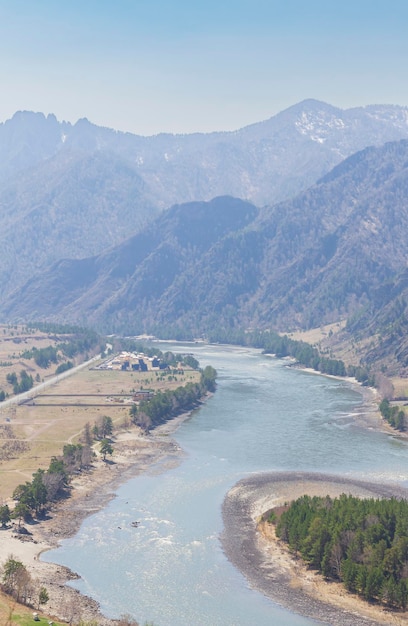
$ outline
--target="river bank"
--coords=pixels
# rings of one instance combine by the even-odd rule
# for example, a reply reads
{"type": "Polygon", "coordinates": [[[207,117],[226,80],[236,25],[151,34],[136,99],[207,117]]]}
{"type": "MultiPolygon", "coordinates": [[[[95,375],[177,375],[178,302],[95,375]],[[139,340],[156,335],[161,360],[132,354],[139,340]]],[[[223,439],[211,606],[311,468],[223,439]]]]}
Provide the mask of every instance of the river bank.
{"type": "MultiPolygon", "coordinates": [[[[279,604],[295,612],[334,626],[367,626],[396,624],[402,626],[408,623],[408,614],[390,611],[384,607],[369,604],[358,598],[347,593],[341,584],[325,582],[321,576],[306,567],[301,560],[292,556],[284,543],[277,539],[273,526],[262,519],[267,511],[299,497],[303,494],[335,497],[345,493],[360,497],[408,497],[408,490],[395,483],[384,483],[347,478],[330,474],[299,472],[276,472],[257,475],[240,481],[227,494],[223,504],[224,531],[222,537],[222,545],[227,557],[245,576],[252,586],[279,604]]],[[[396,438],[407,438],[407,433],[397,432],[383,419],[378,409],[378,395],[375,389],[363,386],[353,379],[328,376],[346,381],[357,388],[362,397],[362,405],[355,422],[359,427],[375,430],[396,438]]],[[[320,374],[314,371],[300,368],[309,373],[320,374]]]]}
{"type": "MultiPolygon", "coordinates": [[[[33,539],[39,542],[36,546],[29,568],[32,573],[38,567],[38,578],[45,587],[50,590],[50,601],[46,607],[47,612],[71,620],[71,614],[75,609],[74,622],[78,613],[82,619],[96,619],[102,624],[113,623],[99,614],[97,604],[68,587],[64,587],[64,582],[72,577],[72,573],[59,566],[54,566],[38,561],[38,553],[57,546],[60,540],[76,533],[83,519],[87,516],[103,508],[113,496],[118,485],[143,472],[150,471],[162,471],[179,463],[183,453],[168,436],[186,416],[166,424],[167,435],[161,427],[148,437],[137,436],[129,431],[122,434],[115,445],[114,463],[99,463],[92,474],[76,477],[74,483],[75,490],[71,499],[62,504],[61,508],[51,512],[51,519],[44,524],[30,528],[33,532],[33,539]]],[[[357,418],[360,428],[382,429],[382,421],[378,416],[375,403],[368,411],[364,403],[357,418]]],[[[11,552],[15,552],[7,543],[0,547],[1,552],[5,557],[11,552]]],[[[3,534],[10,536],[8,531],[3,534]]]]}
{"type": "Polygon", "coordinates": [[[105,463],[100,459],[95,460],[92,469],[76,476],[72,481],[72,490],[69,498],[58,503],[49,512],[46,520],[25,525],[30,535],[16,534],[16,524],[11,528],[0,530],[0,553],[2,557],[1,566],[10,555],[22,562],[29,572],[37,588],[46,587],[50,599],[41,610],[48,616],[71,623],[95,620],[102,626],[111,626],[116,623],[102,615],[97,602],[65,584],[78,576],[63,566],[41,561],[41,554],[58,546],[61,540],[71,537],[77,533],[83,520],[88,516],[104,508],[114,496],[118,486],[138,475],[149,471],[164,472],[180,463],[183,452],[169,435],[191,414],[187,413],[157,428],[147,436],[137,429],[133,429],[121,432],[115,439],[113,458],[105,463]]]}
{"type": "Polygon", "coordinates": [[[339,476],[297,472],[277,472],[261,474],[242,480],[230,490],[224,501],[223,510],[224,531],[222,537],[222,543],[226,556],[247,578],[251,586],[290,610],[334,626],[366,626],[398,624],[408,624],[408,614],[389,611],[385,608],[369,604],[347,593],[340,584],[327,583],[315,572],[306,568],[300,560],[293,557],[282,542],[276,539],[272,526],[261,521],[262,516],[267,510],[281,505],[305,494],[335,497],[345,493],[361,497],[408,497],[408,491],[397,484],[383,484],[343,478],[339,476]]]}
{"type": "Polygon", "coordinates": [[[356,380],[355,378],[338,376],[319,372],[312,368],[308,368],[298,364],[294,359],[289,367],[293,367],[313,375],[322,376],[336,380],[344,381],[352,387],[356,388],[362,397],[362,410],[358,418],[358,423],[365,427],[375,429],[394,436],[398,438],[408,438],[408,431],[401,431],[394,428],[382,417],[379,408],[379,404],[382,399],[378,390],[374,387],[366,386],[356,380]]]}

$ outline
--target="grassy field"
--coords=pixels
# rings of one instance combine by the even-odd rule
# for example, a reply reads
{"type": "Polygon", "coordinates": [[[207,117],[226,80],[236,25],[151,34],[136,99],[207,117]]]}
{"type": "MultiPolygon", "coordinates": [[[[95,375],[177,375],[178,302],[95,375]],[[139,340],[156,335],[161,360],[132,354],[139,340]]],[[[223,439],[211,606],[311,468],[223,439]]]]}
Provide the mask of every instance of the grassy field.
{"type": "MultiPolygon", "coordinates": [[[[60,351],[58,355],[58,363],[50,363],[49,367],[40,367],[33,358],[28,358],[27,353],[34,349],[40,350],[50,347],[58,349],[63,342],[67,342],[71,339],[71,335],[48,333],[28,329],[24,326],[0,325],[0,391],[2,390],[9,396],[13,396],[13,385],[7,381],[7,376],[14,373],[19,379],[21,371],[25,371],[34,379],[34,385],[48,379],[53,376],[58,365],[69,360],[60,351]]],[[[75,366],[86,359],[86,355],[80,354],[71,360],[75,366]]]]}
{"type": "Polygon", "coordinates": [[[24,370],[35,379],[37,377],[41,380],[52,374],[56,367],[45,370],[37,366],[33,359],[28,359],[23,357],[24,352],[33,348],[41,349],[52,345],[54,348],[57,344],[56,339],[51,339],[47,334],[39,331],[31,332],[26,331],[23,327],[11,327],[0,325],[0,388],[12,396],[12,388],[6,379],[7,375],[14,372],[18,375],[24,370]]]}
{"type": "Polygon", "coordinates": [[[408,380],[405,378],[401,378],[393,377],[391,380],[392,383],[394,388],[394,397],[408,397],[408,380]]]}
{"type": "Polygon", "coordinates": [[[368,345],[372,340],[370,339],[365,339],[361,341],[352,341],[347,337],[342,332],[346,325],[346,320],[313,329],[291,333],[288,336],[295,340],[303,341],[317,347],[321,353],[328,355],[333,358],[342,360],[346,365],[358,365],[362,356],[368,345]]]}
{"type": "Polygon", "coordinates": [[[317,345],[335,333],[337,333],[345,327],[346,321],[335,323],[324,326],[318,328],[310,329],[306,331],[299,331],[291,333],[287,333],[289,337],[297,341],[303,341],[312,345],[317,345]]]}
{"type": "Polygon", "coordinates": [[[369,348],[373,346],[377,339],[376,337],[365,338],[358,341],[356,339],[350,340],[349,336],[342,332],[346,325],[346,320],[317,328],[304,331],[295,332],[288,335],[295,340],[304,341],[318,348],[321,354],[328,356],[331,358],[342,360],[346,366],[351,365],[358,366],[362,358],[369,348]]]}
{"type": "MultiPolygon", "coordinates": [[[[90,369],[86,368],[38,392],[37,397],[33,388],[33,400],[29,403],[4,407],[0,406],[0,501],[10,498],[16,486],[32,478],[32,474],[39,468],[46,469],[52,457],[61,454],[64,444],[78,443],[87,423],[92,427],[102,416],[110,416],[116,429],[129,422],[129,413],[133,392],[141,390],[159,390],[172,389],[190,382],[198,382],[201,373],[185,368],[182,374],[151,371],[143,372],[90,369]],[[10,458],[5,458],[2,448],[10,439],[10,431],[14,441],[20,443],[20,450],[10,458]]],[[[30,338],[24,335],[24,350],[31,348],[34,342],[37,347],[42,342],[49,345],[49,338],[44,339],[30,338]]],[[[4,348],[5,343],[10,348],[10,342],[4,340],[0,345],[4,347],[0,355],[0,360],[11,357],[4,348]]]]}

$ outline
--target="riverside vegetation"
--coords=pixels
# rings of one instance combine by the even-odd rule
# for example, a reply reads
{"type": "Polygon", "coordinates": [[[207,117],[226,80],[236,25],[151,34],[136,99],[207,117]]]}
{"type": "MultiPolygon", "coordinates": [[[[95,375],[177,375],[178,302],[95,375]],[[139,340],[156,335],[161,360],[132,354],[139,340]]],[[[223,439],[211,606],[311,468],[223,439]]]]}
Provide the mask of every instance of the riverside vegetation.
{"type": "Polygon", "coordinates": [[[403,410],[398,406],[391,406],[391,405],[388,399],[384,398],[381,402],[379,406],[380,411],[383,418],[394,428],[400,431],[404,431],[406,429],[405,418],[405,414],[403,410]]]}
{"type": "MultiPolygon", "coordinates": [[[[104,415],[96,420],[94,424],[86,423],[77,443],[70,443],[63,446],[62,454],[51,457],[47,470],[40,468],[32,474],[32,480],[19,485],[13,490],[14,509],[7,504],[0,505],[0,523],[3,529],[9,528],[12,520],[18,521],[13,530],[24,540],[29,537],[30,533],[22,522],[32,523],[44,520],[48,511],[60,500],[70,496],[72,478],[79,473],[91,471],[97,452],[104,462],[107,455],[112,455],[115,450],[114,426],[123,427],[122,421],[115,425],[111,417],[104,415]]],[[[152,398],[139,404],[132,403],[129,410],[129,416],[132,423],[147,430],[196,407],[204,395],[215,390],[216,371],[210,365],[200,371],[198,361],[190,355],[181,356],[168,352],[164,355],[158,350],[153,351],[172,365],[166,378],[176,378],[170,372],[177,372],[180,378],[184,375],[184,367],[187,371],[199,370],[199,382],[195,383],[189,382],[174,389],[157,390],[152,398]]],[[[48,593],[46,588],[37,584],[21,561],[10,555],[0,569],[0,588],[18,603],[37,608],[48,603],[48,593]]],[[[148,349],[125,342],[127,347],[137,348],[138,352],[151,352],[148,349]]],[[[123,618],[120,623],[137,626],[137,622],[133,619],[123,618]]],[[[163,381],[162,385],[170,384],[163,381]]]]}
{"type": "Polygon", "coordinates": [[[343,494],[339,498],[302,496],[282,509],[273,510],[269,515],[268,521],[276,525],[276,533],[289,547],[292,552],[300,555],[310,568],[316,569],[328,580],[341,581],[349,592],[356,593],[369,601],[381,602],[394,609],[406,609],[408,601],[408,504],[407,500],[387,499],[360,499],[350,495],[343,494]]]}
{"type": "MultiPolygon", "coordinates": [[[[92,426],[88,424],[84,430],[81,443],[64,446],[62,456],[53,458],[47,471],[40,469],[33,474],[32,481],[18,486],[13,495],[17,503],[13,512],[4,507],[0,510],[0,522],[7,525],[13,516],[21,526],[21,520],[33,517],[41,519],[50,505],[60,498],[69,495],[70,476],[89,467],[92,461],[92,445],[98,440],[103,459],[115,451],[111,440],[113,428],[112,420],[105,416],[92,426]]],[[[378,558],[378,551],[388,551],[398,545],[392,553],[387,552],[389,561],[394,553],[403,554],[403,544],[393,538],[384,541],[381,548],[372,548],[377,556],[375,561],[367,563],[367,543],[359,543],[364,546],[357,562],[350,565],[351,560],[347,560],[347,545],[336,575],[334,571],[333,558],[345,541],[336,540],[344,531],[336,528],[330,536],[329,545],[323,544],[320,536],[317,540],[327,560],[319,566],[326,578],[343,580],[347,590],[361,594],[365,599],[381,601],[394,608],[405,608],[408,596],[406,579],[397,580],[395,576],[387,577],[383,561],[378,558]]],[[[213,331],[212,340],[250,345],[280,357],[290,356],[303,365],[324,373],[340,376],[354,376],[366,385],[374,382],[369,372],[363,368],[346,365],[342,360],[332,358],[330,354],[320,354],[318,349],[303,341],[297,341],[270,331],[234,332],[213,331]]],[[[146,431],[184,412],[195,408],[206,393],[214,391],[216,376],[215,369],[209,366],[200,372],[200,382],[186,384],[174,389],[158,390],[152,398],[132,405],[129,411],[131,421],[146,431]]],[[[396,429],[405,430],[404,412],[390,406],[387,399],[379,405],[383,415],[396,429]]],[[[197,369],[200,365],[190,354],[181,359],[169,352],[164,354],[160,352],[160,357],[174,368],[187,367],[197,369]]],[[[157,355],[157,349],[149,349],[129,340],[122,340],[120,348],[157,355]]],[[[34,349],[30,354],[31,358],[49,356],[50,363],[55,362],[51,349],[38,354],[34,349]]],[[[405,567],[400,564],[400,572],[405,567]]],[[[330,500],[325,499],[326,507],[330,500]]],[[[352,533],[357,533],[353,526],[352,533]]]]}
{"type": "MultiPolygon", "coordinates": [[[[408,603],[408,502],[394,499],[367,500],[345,495],[333,500],[329,497],[312,497],[305,495],[284,508],[270,514],[268,521],[276,525],[276,533],[295,554],[299,554],[309,567],[318,571],[326,580],[341,581],[348,592],[357,594],[367,601],[386,605],[389,609],[406,610],[408,603]]],[[[274,354],[278,357],[293,357],[297,363],[325,374],[354,377],[363,385],[381,387],[384,379],[380,372],[370,372],[370,368],[351,365],[327,355],[322,355],[317,348],[303,341],[298,341],[270,331],[233,332],[232,336],[224,331],[217,331],[212,338],[227,342],[231,340],[261,348],[265,354],[274,354]]],[[[405,431],[407,427],[406,416],[402,407],[391,403],[388,398],[383,397],[379,407],[382,418],[398,431],[405,431]]]]}
{"type": "Polygon", "coordinates": [[[174,417],[197,407],[199,401],[209,392],[215,392],[216,369],[207,365],[201,374],[199,383],[187,383],[187,385],[178,387],[174,390],[160,391],[155,394],[153,398],[140,402],[138,407],[135,403],[130,410],[130,414],[133,422],[138,425],[146,429],[157,426],[174,417]]]}
{"type": "Polygon", "coordinates": [[[278,358],[293,357],[299,364],[325,374],[344,377],[345,376],[353,377],[364,385],[375,385],[375,379],[368,369],[359,365],[346,364],[340,359],[336,359],[321,353],[317,348],[306,342],[292,339],[286,335],[279,334],[270,330],[255,330],[247,332],[241,329],[227,330],[218,328],[211,331],[208,338],[210,342],[244,345],[263,349],[263,354],[275,354],[278,358]]]}
{"type": "MultiPolygon", "coordinates": [[[[48,470],[38,469],[33,475],[32,481],[17,486],[13,493],[13,498],[17,503],[13,511],[9,511],[8,505],[0,506],[0,522],[5,526],[12,517],[19,519],[19,528],[22,519],[28,520],[33,516],[39,518],[43,517],[48,506],[68,493],[69,480],[71,476],[77,472],[90,467],[94,453],[91,446],[95,440],[100,442],[100,452],[105,461],[107,455],[112,455],[114,451],[110,438],[113,432],[113,426],[112,419],[108,416],[103,416],[92,428],[86,423],[82,438],[83,443],[64,445],[62,456],[52,458],[48,470]]],[[[182,413],[194,409],[205,394],[215,390],[216,371],[210,366],[206,366],[201,375],[200,383],[189,383],[185,386],[163,392],[157,392],[152,399],[140,402],[139,407],[133,403],[129,411],[133,423],[146,429],[153,428],[182,413]]]]}
{"type": "Polygon", "coordinates": [[[217,329],[210,332],[210,340],[214,342],[243,345],[262,349],[264,354],[273,354],[279,358],[292,357],[298,364],[321,373],[336,376],[354,378],[363,385],[377,388],[382,398],[379,408],[382,417],[391,427],[400,432],[407,431],[407,418],[402,405],[391,405],[390,398],[394,392],[392,383],[379,371],[369,366],[355,365],[332,357],[330,350],[326,349],[326,353],[322,354],[321,350],[303,340],[296,340],[269,330],[262,331],[258,330],[249,331],[217,329]]]}
{"type": "MultiPolygon", "coordinates": [[[[13,498],[17,503],[11,513],[7,504],[0,507],[0,522],[5,527],[12,517],[19,520],[19,528],[22,519],[29,520],[33,517],[42,518],[49,506],[60,498],[69,495],[69,478],[79,471],[90,468],[95,453],[93,446],[95,442],[99,442],[100,447],[99,451],[105,461],[107,454],[112,455],[114,451],[111,438],[114,430],[112,418],[105,415],[98,419],[92,426],[86,423],[79,443],[64,445],[62,455],[52,457],[47,470],[39,468],[34,474],[31,482],[27,481],[14,489],[13,498]]],[[[129,415],[133,424],[148,430],[157,426],[172,418],[197,407],[199,402],[207,393],[215,391],[216,379],[216,371],[212,366],[207,366],[201,371],[199,383],[188,383],[173,390],[157,391],[151,399],[131,404],[129,415]]],[[[198,368],[198,361],[187,356],[186,361],[198,368]]],[[[173,353],[167,353],[170,360],[176,361],[173,353]]],[[[181,359],[179,365],[186,363],[181,359]]]]}

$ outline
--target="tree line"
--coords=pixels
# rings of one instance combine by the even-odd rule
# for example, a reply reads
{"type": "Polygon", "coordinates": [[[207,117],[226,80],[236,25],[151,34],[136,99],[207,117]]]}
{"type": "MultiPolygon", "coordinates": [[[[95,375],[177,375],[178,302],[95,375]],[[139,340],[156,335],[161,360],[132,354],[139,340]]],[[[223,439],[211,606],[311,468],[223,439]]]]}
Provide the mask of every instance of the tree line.
{"type": "Polygon", "coordinates": [[[30,324],[27,328],[28,332],[37,330],[54,336],[52,338],[59,342],[58,348],[50,345],[44,348],[33,348],[24,352],[21,357],[29,359],[33,358],[37,365],[42,368],[47,369],[51,363],[58,363],[60,351],[64,357],[73,358],[79,354],[85,354],[89,351],[95,349],[101,341],[100,335],[91,329],[69,325],[44,322],[37,322],[30,324]],[[62,341],[62,336],[65,336],[66,340],[62,341]]]}
{"type": "Polygon", "coordinates": [[[341,581],[347,590],[360,596],[369,601],[381,602],[392,608],[406,609],[408,601],[408,504],[407,500],[387,499],[360,499],[353,496],[343,494],[339,498],[303,496],[293,502],[278,516],[273,511],[270,515],[268,521],[275,524],[277,536],[287,543],[292,551],[297,554],[312,568],[317,570],[328,580],[341,581]]]}
{"type": "Polygon", "coordinates": [[[17,502],[13,510],[10,514],[11,518],[18,519],[20,524],[22,520],[32,517],[41,518],[51,503],[66,495],[70,477],[77,471],[89,466],[92,460],[93,454],[90,446],[86,444],[68,444],[63,447],[62,456],[52,457],[47,470],[39,469],[33,474],[32,480],[18,485],[13,492],[13,499],[17,502]]]}
{"type": "Polygon", "coordinates": [[[404,411],[397,406],[391,406],[391,405],[388,399],[383,399],[380,404],[379,407],[382,417],[394,428],[402,432],[406,430],[406,424],[405,415],[404,411]]]}
{"type": "Polygon", "coordinates": [[[30,350],[24,351],[21,356],[25,359],[34,359],[35,363],[40,367],[46,369],[50,366],[51,363],[58,363],[58,349],[50,345],[44,348],[37,349],[39,348],[34,347],[30,350]]]}
{"type": "MultiPolygon", "coordinates": [[[[206,339],[211,343],[220,343],[258,348],[262,349],[265,354],[275,354],[278,358],[291,357],[297,360],[299,364],[325,374],[352,377],[365,386],[375,386],[375,381],[368,369],[360,365],[346,365],[341,359],[334,359],[320,354],[319,350],[306,342],[292,339],[286,335],[282,335],[270,330],[246,330],[232,326],[209,326],[206,331],[206,339]]],[[[194,336],[185,329],[177,329],[172,326],[161,326],[154,329],[158,336],[165,338],[171,338],[179,340],[191,340],[194,336]]],[[[130,340],[129,346],[136,344],[130,340]]],[[[131,349],[125,347],[122,349],[131,349]]]]}
{"type": "Polygon", "coordinates": [[[159,391],[150,399],[141,401],[138,407],[135,403],[130,410],[130,416],[134,424],[138,425],[146,430],[153,428],[182,413],[190,410],[196,407],[198,403],[206,393],[215,391],[217,374],[215,369],[211,366],[207,366],[202,370],[199,383],[188,383],[173,390],[159,391]]]}
{"type": "Polygon", "coordinates": [[[210,342],[243,345],[262,349],[265,354],[275,354],[278,358],[293,357],[299,364],[323,373],[338,376],[348,376],[353,377],[364,385],[374,385],[374,380],[366,369],[360,366],[346,365],[342,360],[330,358],[319,353],[318,349],[306,342],[292,339],[286,335],[281,335],[271,330],[261,330],[245,331],[241,329],[217,329],[209,332],[208,338],[210,342]]]}
{"type": "Polygon", "coordinates": [[[91,427],[88,422],[85,426],[81,439],[81,443],[64,445],[61,455],[52,457],[47,470],[39,469],[32,475],[32,480],[18,485],[13,492],[13,499],[17,502],[12,512],[7,505],[0,506],[0,522],[4,527],[12,519],[17,519],[20,526],[22,519],[26,520],[32,517],[41,518],[52,503],[59,499],[68,495],[68,490],[71,477],[77,472],[90,467],[94,456],[92,446],[95,441],[100,442],[100,451],[105,461],[106,454],[113,454],[113,449],[109,439],[113,432],[113,424],[111,416],[103,416],[91,427]]]}

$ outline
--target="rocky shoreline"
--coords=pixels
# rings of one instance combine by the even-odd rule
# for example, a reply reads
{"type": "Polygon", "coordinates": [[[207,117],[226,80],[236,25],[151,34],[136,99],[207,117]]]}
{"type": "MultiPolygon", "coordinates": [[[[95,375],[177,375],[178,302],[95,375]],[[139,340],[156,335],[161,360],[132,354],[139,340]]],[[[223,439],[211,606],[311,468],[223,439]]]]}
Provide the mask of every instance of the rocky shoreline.
{"type": "Polygon", "coordinates": [[[17,534],[13,528],[0,531],[0,553],[2,557],[1,565],[11,554],[25,565],[37,587],[44,586],[47,590],[50,599],[40,611],[49,617],[70,623],[78,623],[82,621],[93,621],[102,626],[113,626],[118,622],[103,615],[97,602],[66,584],[69,580],[78,578],[77,574],[65,567],[41,560],[41,554],[57,547],[61,541],[76,534],[85,518],[105,507],[114,496],[117,487],[136,476],[150,470],[164,472],[178,464],[183,456],[183,452],[169,435],[191,414],[185,414],[158,428],[151,435],[143,435],[137,430],[123,431],[115,440],[115,453],[112,461],[104,462],[100,459],[95,462],[92,469],[77,476],[72,482],[72,492],[69,498],[61,501],[50,510],[46,520],[26,525],[29,535],[17,534]]]}

